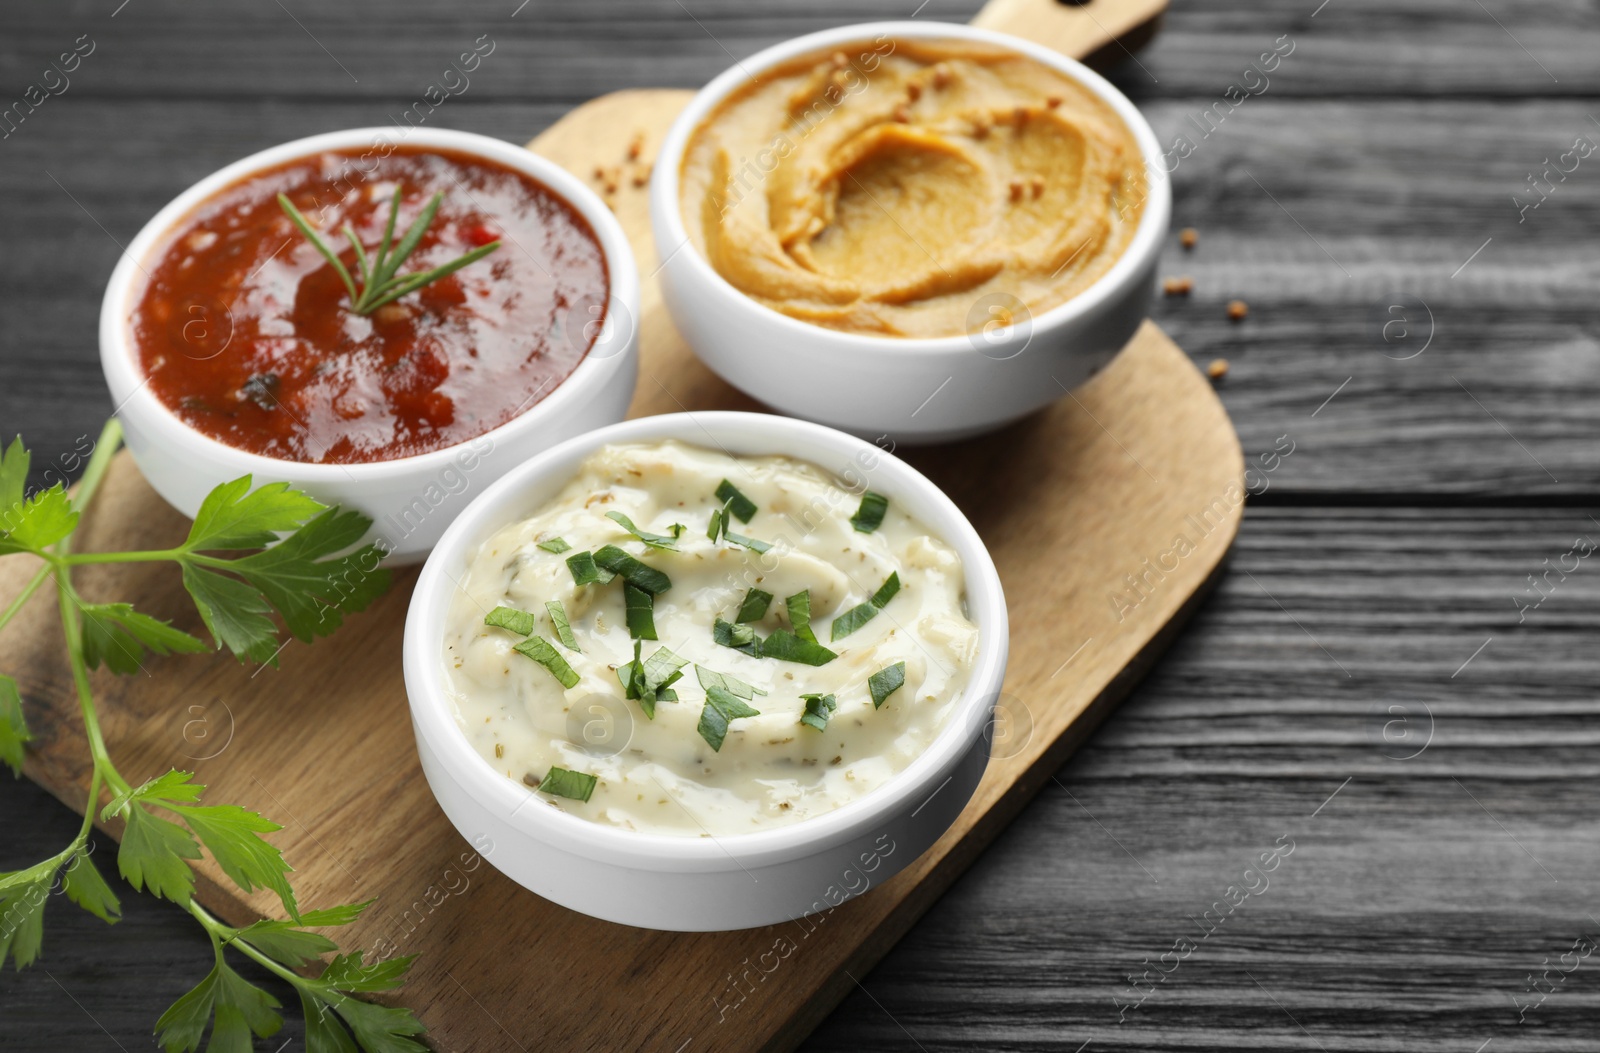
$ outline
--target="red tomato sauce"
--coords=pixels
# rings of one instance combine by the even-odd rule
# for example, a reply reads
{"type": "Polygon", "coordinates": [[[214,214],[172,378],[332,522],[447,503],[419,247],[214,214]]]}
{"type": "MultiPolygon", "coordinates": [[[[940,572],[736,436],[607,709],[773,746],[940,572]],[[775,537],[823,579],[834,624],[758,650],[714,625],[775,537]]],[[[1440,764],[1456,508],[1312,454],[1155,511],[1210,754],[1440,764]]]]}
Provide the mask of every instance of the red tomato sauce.
{"type": "Polygon", "coordinates": [[[503,425],[545,397],[579,366],[603,323],[610,285],[605,257],[591,226],[569,203],[541,183],[509,168],[452,151],[399,148],[384,158],[330,151],[252,175],[212,197],[176,227],[163,248],[146,266],[149,279],[130,320],[136,352],[152,392],[186,424],[227,445],[270,457],[302,462],[353,463],[398,459],[454,445],[503,425]],[[445,194],[439,211],[399,274],[428,270],[499,238],[501,246],[487,256],[364,317],[353,312],[342,278],[281,210],[275,195],[285,192],[362,286],[354,250],[339,231],[349,222],[370,256],[380,246],[395,186],[403,187],[396,242],[437,190],[445,194]]]}

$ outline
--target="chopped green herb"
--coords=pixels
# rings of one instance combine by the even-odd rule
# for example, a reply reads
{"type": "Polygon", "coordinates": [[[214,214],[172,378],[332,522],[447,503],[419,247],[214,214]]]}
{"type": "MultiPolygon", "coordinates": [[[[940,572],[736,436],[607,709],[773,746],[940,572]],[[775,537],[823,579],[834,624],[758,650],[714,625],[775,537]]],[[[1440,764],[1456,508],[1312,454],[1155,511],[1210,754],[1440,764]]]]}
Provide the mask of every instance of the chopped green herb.
{"type": "Polygon", "coordinates": [[[612,572],[597,566],[593,552],[583,551],[567,558],[566,562],[576,585],[598,584],[603,585],[609,583],[615,576],[612,572]]]}
{"type": "Polygon", "coordinates": [[[571,546],[566,540],[560,537],[557,537],[538,543],[539,548],[549,552],[558,554],[570,550],[571,546]]]}
{"type": "Polygon", "coordinates": [[[503,628],[523,636],[528,636],[533,632],[535,625],[535,618],[532,613],[505,606],[498,606],[484,618],[484,624],[493,627],[503,628]]]}
{"type": "Polygon", "coordinates": [[[649,546],[660,549],[675,550],[677,539],[682,535],[684,528],[682,524],[672,524],[670,535],[660,535],[639,529],[627,515],[617,511],[609,511],[605,515],[620,525],[634,537],[649,546]]]}
{"type": "Polygon", "coordinates": [[[706,535],[713,542],[717,541],[724,527],[725,509],[714,509],[711,514],[706,535]]]}
{"type": "Polygon", "coordinates": [[[730,721],[734,719],[759,715],[759,711],[751,707],[736,695],[719,687],[712,687],[707,690],[706,702],[698,726],[698,731],[703,738],[715,751],[719,751],[725,739],[730,721]]]}
{"type": "Polygon", "coordinates": [[[877,614],[899,591],[900,585],[897,572],[893,572],[868,601],[846,611],[833,622],[830,631],[831,641],[836,641],[856,631],[872,620],[877,614]]]}
{"type": "Polygon", "coordinates": [[[625,697],[638,700],[647,717],[654,719],[656,701],[677,701],[677,694],[669,688],[682,677],[682,668],[688,661],[665,647],[659,647],[646,661],[640,659],[641,643],[635,640],[633,661],[618,668],[617,674],[625,690],[625,697]]]}
{"type": "Polygon", "coordinates": [[[773,599],[773,594],[752,587],[747,592],[742,602],[735,620],[740,623],[756,622],[761,620],[765,615],[773,599]]]}
{"type": "Polygon", "coordinates": [[[671,580],[666,574],[646,565],[615,546],[606,545],[594,553],[594,560],[597,565],[620,576],[638,588],[652,594],[657,594],[667,591],[671,586],[671,580]]]}
{"type": "Polygon", "coordinates": [[[903,686],[905,682],[905,662],[900,661],[871,675],[868,682],[869,690],[875,708],[880,708],[888,697],[903,686]]]}
{"type": "Polygon", "coordinates": [[[714,493],[718,500],[724,502],[741,523],[748,523],[758,511],[758,507],[754,502],[741,492],[728,479],[723,479],[714,493]]]}
{"type": "Polygon", "coordinates": [[[738,534],[726,529],[726,513],[724,513],[722,536],[724,540],[737,544],[760,553],[768,552],[773,547],[770,543],[738,534]]]}
{"type": "Polygon", "coordinates": [[[792,629],[795,635],[802,639],[814,643],[818,642],[810,625],[810,602],[809,589],[801,592],[790,596],[786,600],[786,606],[792,629]]]}
{"type": "Polygon", "coordinates": [[[837,704],[836,695],[811,693],[800,695],[801,699],[806,703],[805,711],[800,718],[799,723],[821,731],[825,730],[829,718],[836,708],[837,704]]]}
{"type": "Polygon", "coordinates": [[[816,642],[804,640],[792,633],[779,629],[760,642],[760,656],[814,666],[823,665],[838,657],[835,652],[816,642]]]}
{"type": "Polygon", "coordinates": [[[869,490],[863,493],[857,512],[849,520],[857,532],[870,533],[878,529],[884,519],[888,506],[888,497],[869,490]]]}
{"type": "Polygon", "coordinates": [[[550,616],[558,639],[565,647],[576,652],[581,650],[573,632],[563,604],[559,601],[548,601],[545,605],[546,609],[550,616]]]}
{"type": "Polygon", "coordinates": [[[654,595],[637,587],[630,582],[624,582],[624,592],[626,620],[630,636],[635,639],[657,640],[658,637],[653,618],[654,595]]]}
{"type": "Polygon", "coordinates": [[[751,699],[757,694],[766,695],[768,692],[729,675],[716,672],[697,664],[695,668],[697,678],[704,689],[719,688],[742,698],[751,699]]]}
{"type": "Polygon", "coordinates": [[[552,766],[536,788],[540,792],[585,802],[589,801],[597,783],[597,777],[590,774],[573,771],[556,766],[552,766]]]}
{"type": "Polygon", "coordinates": [[[573,687],[579,682],[579,676],[571,667],[550,642],[539,636],[531,636],[514,646],[514,650],[544,666],[567,690],[573,687]]]}
{"type": "Polygon", "coordinates": [[[680,678],[682,667],[688,664],[688,660],[677,655],[667,647],[663,646],[657,648],[645,662],[643,668],[643,673],[647,687],[653,690],[669,685],[680,678]]]}
{"type": "Polygon", "coordinates": [[[761,657],[761,642],[757,637],[753,628],[746,624],[734,624],[719,618],[714,622],[713,635],[714,642],[748,654],[755,657],[761,657]]]}

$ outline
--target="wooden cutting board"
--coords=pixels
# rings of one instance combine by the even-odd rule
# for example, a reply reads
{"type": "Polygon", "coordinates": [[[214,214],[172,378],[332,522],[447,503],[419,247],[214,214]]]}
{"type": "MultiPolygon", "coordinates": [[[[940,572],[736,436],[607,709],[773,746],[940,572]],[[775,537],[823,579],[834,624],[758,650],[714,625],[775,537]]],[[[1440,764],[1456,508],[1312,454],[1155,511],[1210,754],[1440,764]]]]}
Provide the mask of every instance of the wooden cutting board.
{"type": "MultiPolygon", "coordinates": [[[[281,670],[242,668],[227,656],[152,659],[141,676],[94,676],[110,750],[134,782],[173,767],[195,770],[211,801],[241,803],[285,824],[275,838],[296,868],[301,903],[312,907],[379,897],[360,923],[337,934],[342,943],[421,955],[401,998],[420,1013],[439,1049],[778,1050],[794,1047],[1021,808],[1155,661],[1214,581],[1242,516],[1242,454],[1229,420],[1206,380],[1156,326],[1148,323],[1104,372],[1047,410],[982,440],[900,452],[943,487],[971,519],[991,549],[1011,603],[1012,653],[990,767],[974,799],[938,845],[885,885],[807,922],[716,935],[649,932],[596,921],[541,900],[498,874],[438,811],[417,764],[401,675],[400,635],[414,572],[399,573],[394,590],[328,641],[285,648],[281,670]]],[[[688,91],[628,91],[585,104],[529,145],[605,189],[648,275],[656,266],[642,188],[633,185],[688,91]]],[[[26,773],[76,810],[84,807],[88,755],[45,589],[0,640],[0,668],[18,677],[36,738],[26,773]]],[[[1117,53],[1151,31],[1163,0],[1100,0],[1070,8],[1045,0],[994,0],[977,22],[1040,39],[1075,55],[1117,53]]],[[[645,282],[641,326],[641,377],[632,415],[699,409],[760,409],[702,367],[673,332],[652,277],[645,282]]],[[[187,523],[153,494],[125,453],[118,457],[80,533],[79,550],[164,547],[183,534],[187,523]]],[[[77,580],[89,599],[127,600],[196,634],[204,631],[170,568],[131,565],[82,569],[77,580]]],[[[275,907],[267,896],[245,897],[209,863],[201,866],[200,901],[237,925],[275,907]]],[[[26,556],[0,559],[0,601],[15,595],[34,568],[26,556]]]]}

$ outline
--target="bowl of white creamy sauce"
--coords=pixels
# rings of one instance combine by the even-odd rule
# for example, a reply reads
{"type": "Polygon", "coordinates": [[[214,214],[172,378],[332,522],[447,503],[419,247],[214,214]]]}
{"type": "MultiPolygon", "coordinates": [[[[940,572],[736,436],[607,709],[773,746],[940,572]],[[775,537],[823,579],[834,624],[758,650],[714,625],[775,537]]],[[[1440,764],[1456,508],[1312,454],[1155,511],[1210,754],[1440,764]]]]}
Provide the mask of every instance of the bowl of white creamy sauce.
{"type": "Polygon", "coordinates": [[[890,453],[827,427],[759,414],[697,413],[651,417],[600,429],[530,460],[485,492],[449,530],[419,576],[405,629],[405,675],[424,773],[449,819],[499,869],[542,896],[597,917],[652,928],[701,931],[760,926],[829,909],[885,881],[937,841],[970,797],[988,761],[988,727],[1004,673],[1008,634],[1003,594],[991,560],[966,518],[932,483],[890,453]]]}

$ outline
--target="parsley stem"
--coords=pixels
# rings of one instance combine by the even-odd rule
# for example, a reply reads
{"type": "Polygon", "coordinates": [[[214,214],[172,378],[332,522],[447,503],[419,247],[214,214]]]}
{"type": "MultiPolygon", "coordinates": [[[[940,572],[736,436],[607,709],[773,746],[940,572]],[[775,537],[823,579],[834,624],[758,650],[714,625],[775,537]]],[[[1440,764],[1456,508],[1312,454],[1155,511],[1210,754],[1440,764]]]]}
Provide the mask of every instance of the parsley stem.
{"type": "Polygon", "coordinates": [[[199,904],[192,896],[186,907],[189,913],[199,921],[216,946],[219,960],[224,946],[232,946],[273,973],[298,988],[303,984],[304,980],[299,974],[277,962],[240,937],[242,931],[227,925],[199,904]]]}
{"type": "Polygon", "coordinates": [[[15,615],[32,595],[49,577],[52,569],[50,565],[46,564],[40,568],[24,589],[0,615],[0,630],[4,627],[15,615]]]}
{"type": "Polygon", "coordinates": [[[180,559],[186,552],[181,547],[163,550],[149,550],[98,552],[64,556],[61,562],[67,566],[128,562],[166,561],[180,559]]]}
{"type": "MultiPolygon", "coordinates": [[[[98,489],[108,470],[113,456],[121,446],[123,430],[119,420],[114,416],[107,420],[94,447],[94,451],[76,488],[73,500],[74,506],[81,510],[86,507],[98,489]]],[[[64,544],[57,549],[64,555],[68,547],[64,544]]]]}
{"type": "Polygon", "coordinates": [[[85,662],[81,626],[74,612],[75,598],[70,581],[70,571],[64,566],[56,569],[58,601],[71,671],[79,702],[95,770],[103,774],[109,787],[116,793],[127,793],[132,789],[113,765],[104,741],[89,683],[87,666],[85,662]]]}

